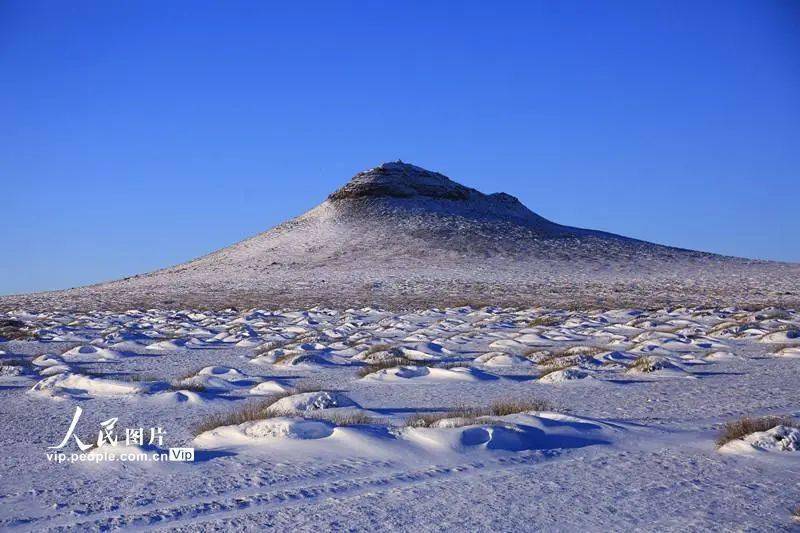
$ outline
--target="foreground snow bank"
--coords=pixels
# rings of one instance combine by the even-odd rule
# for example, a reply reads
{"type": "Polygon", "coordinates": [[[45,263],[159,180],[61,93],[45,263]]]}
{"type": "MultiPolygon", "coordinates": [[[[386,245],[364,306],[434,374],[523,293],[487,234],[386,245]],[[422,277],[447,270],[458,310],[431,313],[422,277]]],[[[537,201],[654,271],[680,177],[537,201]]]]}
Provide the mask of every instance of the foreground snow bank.
{"type": "Polygon", "coordinates": [[[554,413],[530,412],[498,417],[482,417],[470,424],[457,427],[440,424],[435,427],[401,427],[373,424],[338,426],[334,422],[289,416],[283,416],[217,428],[203,433],[195,438],[194,445],[199,448],[236,451],[243,453],[268,453],[273,458],[281,458],[299,454],[311,454],[315,456],[402,456],[411,458],[423,455],[445,456],[484,451],[497,451],[516,452],[526,450],[550,450],[609,444],[613,442],[622,428],[608,423],[554,413]]]}

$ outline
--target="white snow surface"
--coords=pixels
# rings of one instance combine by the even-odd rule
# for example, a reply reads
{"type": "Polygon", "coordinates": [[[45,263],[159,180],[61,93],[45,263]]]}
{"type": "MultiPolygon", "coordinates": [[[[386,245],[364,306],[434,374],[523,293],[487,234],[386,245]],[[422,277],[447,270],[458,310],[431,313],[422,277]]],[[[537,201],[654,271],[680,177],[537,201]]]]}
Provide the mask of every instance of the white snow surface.
{"type": "MultiPolygon", "coordinates": [[[[116,529],[190,531],[292,530],[419,531],[793,531],[792,511],[800,502],[798,430],[782,426],[715,448],[720,425],[747,416],[799,417],[797,378],[800,364],[790,332],[800,327],[800,315],[793,309],[746,310],[734,307],[569,310],[548,308],[460,307],[396,311],[369,307],[344,309],[316,307],[299,309],[68,311],[14,310],[0,318],[22,321],[31,338],[0,343],[0,366],[16,370],[0,378],[2,468],[0,478],[0,529],[12,531],[76,531],[116,529]],[[83,411],[75,432],[84,442],[95,438],[103,423],[116,418],[119,446],[92,448],[89,462],[48,462],[47,453],[62,440],[78,406],[83,411]],[[173,447],[195,448],[194,462],[111,462],[112,454],[156,455],[173,447]],[[271,403],[257,418],[194,430],[214,416],[271,403]],[[125,444],[124,428],[162,428],[164,443],[125,444]],[[654,363],[651,372],[628,371],[641,356],[654,363]],[[406,422],[412,416],[429,417],[428,425],[406,422]]],[[[76,442],[69,441],[63,451],[77,454],[76,442]]]]}

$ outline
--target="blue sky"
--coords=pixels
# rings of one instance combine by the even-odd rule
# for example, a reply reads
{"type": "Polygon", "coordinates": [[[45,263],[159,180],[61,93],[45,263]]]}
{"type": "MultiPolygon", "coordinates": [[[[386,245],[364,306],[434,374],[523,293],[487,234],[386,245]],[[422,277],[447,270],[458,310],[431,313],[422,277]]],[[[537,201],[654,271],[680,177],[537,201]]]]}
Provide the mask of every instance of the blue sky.
{"type": "Polygon", "coordinates": [[[0,174],[2,178],[3,252],[0,256],[0,294],[71,287],[120,277],[182,262],[264,230],[313,206],[358,171],[397,158],[444,173],[479,190],[514,194],[533,210],[560,223],[601,229],[671,245],[743,256],[800,262],[800,4],[792,1],[426,2],[116,2],[8,0],[0,4],[0,174]]]}

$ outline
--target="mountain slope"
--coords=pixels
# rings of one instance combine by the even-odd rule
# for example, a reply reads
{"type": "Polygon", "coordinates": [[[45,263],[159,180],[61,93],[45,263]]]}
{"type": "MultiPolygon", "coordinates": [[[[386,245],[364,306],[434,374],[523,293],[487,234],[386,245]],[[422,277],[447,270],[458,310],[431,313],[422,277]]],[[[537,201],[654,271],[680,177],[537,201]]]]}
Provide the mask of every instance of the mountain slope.
{"type": "Polygon", "coordinates": [[[42,308],[55,306],[85,308],[175,307],[273,307],[323,305],[338,308],[369,305],[392,307],[449,306],[464,304],[530,306],[564,306],[759,305],[775,304],[794,307],[799,299],[800,265],[741,259],[662,246],[603,232],[560,225],[533,213],[512,196],[502,193],[487,195],[457,183],[440,174],[399,162],[387,163],[358,175],[314,209],[259,235],[184,264],[147,274],[84,288],[1,298],[0,306],[42,308]]]}

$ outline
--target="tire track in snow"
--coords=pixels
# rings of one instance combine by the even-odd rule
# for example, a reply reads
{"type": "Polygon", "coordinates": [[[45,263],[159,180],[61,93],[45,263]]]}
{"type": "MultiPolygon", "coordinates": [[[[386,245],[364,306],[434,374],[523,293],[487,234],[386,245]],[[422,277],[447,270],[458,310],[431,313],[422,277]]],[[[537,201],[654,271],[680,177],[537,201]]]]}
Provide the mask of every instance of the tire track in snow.
{"type": "Polygon", "coordinates": [[[169,504],[151,504],[143,508],[105,512],[35,524],[35,531],[87,530],[115,528],[174,528],[229,517],[248,509],[264,510],[280,506],[305,504],[318,499],[332,497],[347,497],[374,491],[382,491],[454,475],[465,475],[482,470],[490,466],[497,469],[512,468],[558,457],[563,451],[530,451],[520,456],[508,456],[448,466],[431,466],[422,469],[387,472],[381,474],[346,478],[323,482],[316,476],[295,484],[264,490],[260,488],[229,491],[209,497],[169,504]]]}

